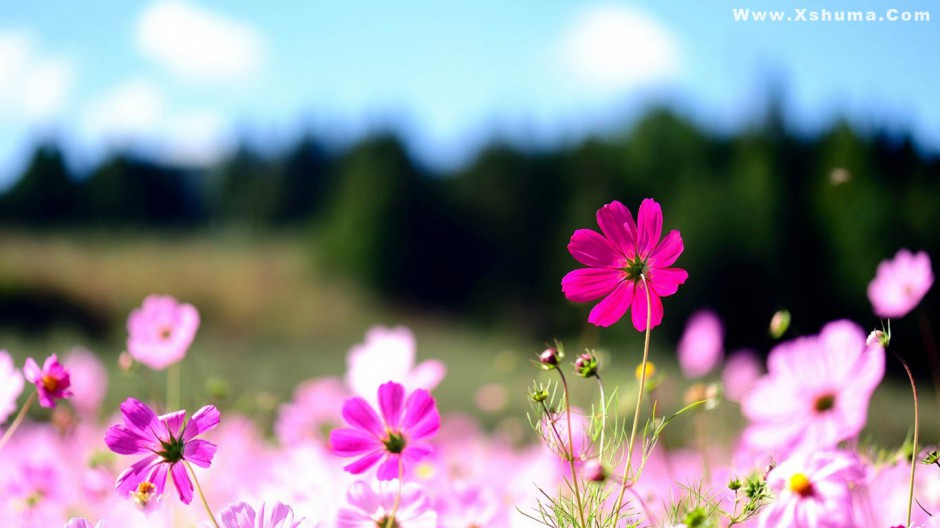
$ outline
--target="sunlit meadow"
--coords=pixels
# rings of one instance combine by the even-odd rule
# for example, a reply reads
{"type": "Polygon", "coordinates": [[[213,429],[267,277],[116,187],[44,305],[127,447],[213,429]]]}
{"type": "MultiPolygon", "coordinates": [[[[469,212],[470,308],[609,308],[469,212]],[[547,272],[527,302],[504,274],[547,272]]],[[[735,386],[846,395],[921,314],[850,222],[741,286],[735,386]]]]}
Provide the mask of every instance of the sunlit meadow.
{"type": "Polygon", "coordinates": [[[626,324],[635,339],[627,350],[576,349],[559,341],[529,344],[531,385],[499,378],[487,351],[474,358],[418,358],[419,341],[408,327],[375,325],[340,358],[346,369],[331,376],[304,377],[305,364],[278,363],[286,379],[310,378],[285,391],[293,395],[267,416],[246,416],[246,406],[222,399],[228,388],[222,372],[187,372],[199,364],[201,314],[199,307],[163,294],[147,294],[127,315],[125,348],[110,365],[81,348],[60,355],[30,351],[0,353],[0,525],[8,527],[188,526],[242,528],[320,526],[353,527],[757,527],[869,527],[940,526],[940,455],[921,433],[922,402],[934,398],[934,387],[911,381],[909,396],[893,398],[891,411],[910,424],[907,441],[878,445],[866,433],[872,395],[884,380],[888,361],[906,366],[905,352],[892,349],[891,321],[907,317],[931,291],[933,276],[929,255],[902,249],[879,264],[867,290],[877,328],[838,318],[806,335],[793,335],[788,311],[775,313],[766,330],[778,341],[765,360],[749,349],[725,354],[723,321],[711,310],[699,310],[688,321],[673,358],[649,355],[670,300],[696,272],[682,267],[682,225],[672,225],[655,199],[645,199],[634,214],[617,200],[598,208],[595,227],[575,230],[568,245],[573,270],[560,278],[560,294],[575,303],[591,303],[587,322],[600,328],[626,324]],[[474,378],[494,380],[454,399],[475,402],[476,414],[443,412],[435,393],[445,380],[462,377],[464,369],[479,369],[474,378]],[[497,423],[476,417],[508,406],[506,400],[529,401],[528,413],[497,423]],[[631,366],[629,378],[607,368],[610,362],[631,366]],[[532,429],[527,436],[517,427],[522,422],[532,429]],[[727,420],[729,408],[740,419],[727,420]]]}

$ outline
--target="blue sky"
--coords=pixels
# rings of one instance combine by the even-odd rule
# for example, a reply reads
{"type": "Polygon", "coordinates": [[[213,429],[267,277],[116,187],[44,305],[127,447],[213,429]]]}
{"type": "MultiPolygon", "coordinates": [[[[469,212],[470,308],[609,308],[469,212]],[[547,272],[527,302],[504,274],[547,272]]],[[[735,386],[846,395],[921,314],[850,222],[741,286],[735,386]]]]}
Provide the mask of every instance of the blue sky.
{"type": "Polygon", "coordinates": [[[53,135],[64,142],[75,165],[88,167],[116,146],[127,146],[181,163],[206,164],[226,153],[242,138],[276,147],[308,128],[343,144],[376,127],[391,126],[404,132],[412,148],[425,162],[447,168],[460,164],[492,136],[543,146],[576,139],[592,131],[618,130],[655,102],[668,104],[713,130],[730,131],[748,123],[766,102],[766,89],[772,79],[784,81],[787,116],[801,131],[817,131],[841,115],[864,127],[883,126],[912,133],[927,150],[940,151],[940,70],[935,50],[940,49],[940,8],[928,23],[745,23],[733,21],[732,8],[793,9],[930,10],[929,4],[909,1],[821,0],[675,0],[651,2],[603,2],[526,0],[443,2],[439,0],[396,2],[331,1],[289,2],[162,0],[142,3],[115,0],[49,1],[0,4],[0,187],[18,173],[37,138],[53,135]]]}

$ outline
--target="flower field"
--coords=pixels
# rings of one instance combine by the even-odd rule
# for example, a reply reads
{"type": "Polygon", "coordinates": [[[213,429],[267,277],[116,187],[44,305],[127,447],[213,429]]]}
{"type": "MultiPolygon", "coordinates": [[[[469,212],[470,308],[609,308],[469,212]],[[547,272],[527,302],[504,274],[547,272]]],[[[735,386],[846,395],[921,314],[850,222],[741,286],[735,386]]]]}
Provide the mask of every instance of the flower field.
{"type": "MultiPolygon", "coordinates": [[[[5,344],[0,356],[0,526],[72,528],[120,526],[262,528],[312,526],[409,528],[414,527],[859,527],[940,526],[940,470],[935,391],[927,373],[910,373],[910,387],[886,379],[887,364],[905,364],[908,354],[936,354],[929,339],[920,351],[894,350],[890,321],[908,317],[932,290],[934,278],[928,254],[904,249],[880,263],[866,292],[877,328],[838,318],[820,328],[793,330],[790,313],[780,310],[768,324],[776,340],[765,360],[754,350],[724,351],[722,319],[704,308],[687,320],[676,352],[656,341],[662,326],[670,323],[669,304],[696,270],[682,268],[682,233],[654,199],[645,199],[636,211],[618,201],[598,205],[597,225],[575,230],[570,239],[571,271],[559,279],[559,292],[575,305],[588,302],[587,335],[562,341],[511,344],[529,351],[524,359],[484,341],[464,342],[439,356],[405,326],[371,325],[347,353],[332,352],[292,363],[296,355],[257,350],[202,353],[203,326],[228,317],[227,336],[215,344],[239,341],[239,328],[258,324],[251,304],[203,307],[184,296],[141,293],[141,303],[127,311],[124,352],[98,356],[85,350],[15,350],[31,342],[5,344]],[[629,329],[624,346],[611,347],[600,335],[618,325],[629,329]]],[[[356,311],[354,299],[318,305],[307,329],[290,324],[298,314],[284,315],[278,333],[321,332],[337,340],[344,317],[356,311]]],[[[262,277],[267,289],[232,283],[235,296],[273,303],[266,295],[301,296],[305,292],[262,277]]],[[[93,270],[88,281],[67,283],[78,295],[96,289],[93,270]]],[[[209,276],[188,286],[193,293],[212,284],[209,276]]],[[[283,311],[307,311],[312,305],[283,305],[283,311]]],[[[382,318],[382,309],[357,316],[382,318]]],[[[85,264],[73,255],[73,270],[85,264]]],[[[446,330],[435,339],[447,343],[446,330]]]]}

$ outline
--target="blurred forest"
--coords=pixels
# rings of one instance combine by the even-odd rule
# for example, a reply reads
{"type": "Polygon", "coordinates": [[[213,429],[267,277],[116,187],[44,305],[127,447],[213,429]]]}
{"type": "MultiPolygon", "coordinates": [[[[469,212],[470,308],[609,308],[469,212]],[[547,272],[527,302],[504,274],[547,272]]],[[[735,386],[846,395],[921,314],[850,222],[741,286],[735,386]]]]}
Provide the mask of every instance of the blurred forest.
{"type": "MultiPolygon", "coordinates": [[[[643,197],[653,197],[663,205],[665,229],[680,229],[686,248],[677,265],[689,270],[690,278],[679,294],[666,300],[667,332],[676,339],[688,314],[701,307],[713,308],[726,320],[728,349],[746,345],[767,349],[767,324],[775,309],[788,308],[794,315],[794,333],[816,332],[827,321],[845,316],[871,328],[877,325],[865,292],[879,262],[905,247],[940,258],[940,156],[920,151],[909,138],[885,132],[861,132],[842,122],[811,138],[791,132],[773,112],[761,124],[728,136],[712,134],[668,110],[654,110],[621,134],[592,138],[552,150],[535,150],[504,142],[489,143],[466,167],[444,174],[419,165],[395,133],[376,133],[343,150],[329,149],[323,139],[309,134],[279,153],[263,155],[247,144],[210,169],[182,169],[127,153],[114,155],[87,173],[72,173],[60,147],[51,142],[39,147],[21,177],[0,199],[0,222],[6,230],[72,232],[87,230],[212,232],[235,228],[259,237],[287,232],[309,247],[311,265],[352,279],[391,302],[462,316],[480,324],[522,329],[539,339],[581,329],[590,305],[571,306],[560,292],[561,276],[579,265],[564,249],[575,228],[596,228],[594,213],[602,204],[618,199],[635,212],[643,197]]],[[[69,304],[41,298],[38,292],[18,291],[16,284],[0,284],[5,292],[0,305],[2,320],[22,306],[66,310],[69,304]]],[[[908,331],[896,333],[920,350],[919,330],[913,320],[908,331]]],[[[937,294],[930,293],[924,306],[933,316],[940,312],[937,294]]]]}

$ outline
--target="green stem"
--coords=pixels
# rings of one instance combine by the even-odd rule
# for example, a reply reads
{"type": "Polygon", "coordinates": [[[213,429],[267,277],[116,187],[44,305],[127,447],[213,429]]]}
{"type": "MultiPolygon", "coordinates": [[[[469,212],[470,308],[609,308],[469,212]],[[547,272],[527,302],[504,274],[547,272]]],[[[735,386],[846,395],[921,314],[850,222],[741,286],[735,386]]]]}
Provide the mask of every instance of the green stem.
{"type": "Polygon", "coordinates": [[[640,381],[633,423],[630,436],[628,442],[628,452],[623,474],[621,486],[613,511],[615,521],[614,526],[619,522],[620,510],[622,506],[624,494],[628,484],[628,479],[632,463],[632,458],[636,432],[638,425],[641,403],[645,389],[646,373],[649,352],[651,329],[651,298],[647,281],[644,274],[639,275],[646,295],[647,307],[647,316],[643,358],[641,366],[642,375],[640,381]]]}
{"type": "Polygon", "coordinates": [[[398,457],[398,489],[391,513],[387,516],[385,528],[392,528],[396,526],[395,519],[400,503],[402,492],[403,468],[403,464],[401,456],[398,457]]]}
{"type": "Polygon", "coordinates": [[[599,462],[603,463],[604,450],[605,446],[605,432],[607,421],[607,401],[606,399],[604,385],[599,374],[595,374],[599,387],[601,406],[601,424],[598,455],[599,459],[599,462]]]}
{"type": "Polygon", "coordinates": [[[3,448],[24,420],[29,409],[37,399],[37,392],[34,392],[24,404],[12,423],[0,440],[0,450],[4,449],[3,448]]]}
{"type": "Polygon", "coordinates": [[[209,517],[216,528],[220,528],[220,526],[215,518],[213,513],[207,501],[194,471],[189,463],[184,460],[183,462],[190,473],[194,481],[195,487],[209,517]]]}
{"type": "Polygon", "coordinates": [[[559,374],[563,387],[563,392],[565,403],[566,417],[568,434],[569,462],[575,496],[582,528],[588,528],[584,516],[584,512],[575,464],[574,453],[574,441],[572,432],[571,415],[568,386],[564,374],[560,368],[555,369],[559,374]]]}
{"type": "Polygon", "coordinates": [[[911,526],[912,512],[914,497],[915,474],[917,463],[917,446],[919,438],[919,403],[915,381],[911,371],[907,363],[899,356],[895,352],[895,356],[901,363],[909,379],[912,388],[914,405],[914,427],[909,488],[909,497],[907,511],[907,522],[905,526],[911,526]]]}

